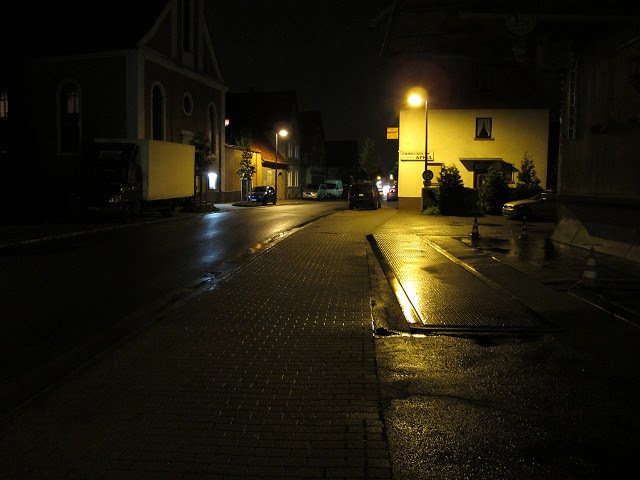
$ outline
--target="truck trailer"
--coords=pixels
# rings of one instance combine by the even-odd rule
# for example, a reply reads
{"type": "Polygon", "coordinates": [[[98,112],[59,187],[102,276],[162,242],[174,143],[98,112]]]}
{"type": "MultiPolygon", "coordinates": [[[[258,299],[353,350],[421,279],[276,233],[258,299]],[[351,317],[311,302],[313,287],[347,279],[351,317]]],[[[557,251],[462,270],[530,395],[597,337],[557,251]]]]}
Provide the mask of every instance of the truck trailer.
{"type": "Polygon", "coordinates": [[[171,215],[177,206],[184,205],[191,201],[194,194],[195,162],[195,149],[194,145],[172,143],[145,139],[136,140],[126,139],[101,139],[94,142],[90,160],[91,170],[90,178],[85,186],[85,195],[87,209],[91,212],[118,214],[125,222],[141,212],[157,211],[166,216],[171,215]]]}

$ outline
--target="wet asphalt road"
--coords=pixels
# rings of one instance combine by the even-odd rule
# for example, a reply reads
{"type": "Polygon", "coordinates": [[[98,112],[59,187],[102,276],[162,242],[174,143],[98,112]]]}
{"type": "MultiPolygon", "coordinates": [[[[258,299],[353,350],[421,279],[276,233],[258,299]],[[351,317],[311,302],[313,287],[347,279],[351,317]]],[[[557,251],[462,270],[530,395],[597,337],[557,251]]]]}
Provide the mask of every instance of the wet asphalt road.
{"type": "MultiPolygon", "coordinates": [[[[183,478],[391,478],[404,480],[441,479],[570,479],[635,478],[633,471],[639,428],[637,354],[613,351],[625,332],[617,321],[583,303],[571,302],[567,294],[529,281],[515,269],[476,261],[475,266],[509,288],[530,287],[535,309],[552,319],[558,329],[514,335],[443,332],[433,335],[371,335],[369,301],[378,308],[386,303],[388,317],[402,316],[365,237],[369,234],[384,235],[412,230],[415,219],[384,208],[380,211],[344,211],[318,221],[280,241],[252,260],[226,288],[214,288],[186,301],[154,327],[38,399],[2,432],[3,458],[12,471],[45,474],[61,478],[183,478]],[[583,348],[580,339],[589,336],[598,351],[583,348]],[[96,445],[81,440],[95,436],[96,445]],[[339,274],[332,279],[327,269],[339,274]]],[[[452,236],[451,219],[418,220],[426,226],[414,232],[454,251],[469,262],[479,255],[452,236]]],[[[477,279],[471,275],[455,275],[456,286],[473,296],[477,279]]],[[[427,273],[445,283],[454,280],[443,274],[451,265],[432,265],[427,273]]],[[[474,302],[461,302],[468,315],[474,302]]],[[[451,294],[441,302],[457,302],[451,294]]],[[[482,233],[493,227],[484,222],[482,233]]],[[[417,265],[415,275],[426,274],[417,265]]]]}
{"type": "MultiPolygon", "coordinates": [[[[33,243],[24,248],[3,249],[0,256],[0,282],[3,286],[0,309],[4,314],[1,330],[1,349],[0,376],[4,390],[26,375],[35,386],[45,382],[47,375],[63,371],[62,364],[74,363],[60,355],[85,358],[100,350],[103,344],[111,342],[137,328],[160,310],[212,283],[227,270],[233,267],[233,259],[259,250],[274,237],[318,216],[345,207],[344,202],[285,202],[277,206],[242,208],[222,205],[220,212],[198,215],[180,215],[166,221],[147,223],[145,218],[138,219],[142,224],[84,235],[65,237],[60,240],[33,243]]],[[[108,222],[97,228],[112,226],[108,222]]]]}

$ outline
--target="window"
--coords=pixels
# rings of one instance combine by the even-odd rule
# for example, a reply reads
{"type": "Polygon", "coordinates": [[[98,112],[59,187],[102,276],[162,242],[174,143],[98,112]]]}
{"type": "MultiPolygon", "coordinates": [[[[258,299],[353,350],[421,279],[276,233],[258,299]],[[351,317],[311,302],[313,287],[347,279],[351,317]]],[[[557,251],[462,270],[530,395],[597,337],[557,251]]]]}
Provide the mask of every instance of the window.
{"type": "Polygon", "coordinates": [[[155,140],[165,141],[165,98],[164,91],[159,84],[154,84],[152,88],[151,123],[151,138],[155,140]]]}
{"type": "Polygon", "coordinates": [[[215,108],[213,104],[208,105],[208,137],[210,141],[211,154],[216,155],[217,149],[217,124],[216,119],[215,108]]]}
{"type": "Polygon", "coordinates": [[[478,72],[478,83],[477,85],[478,91],[485,92],[493,90],[493,76],[491,71],[487,70],[482,70],[478,72]]]}
{"type": "Polygon", "coordinates": [[[70,83],[65,83],[60,90],[59,105],[59,151],[62,153],[78,153],[80,149],[80,95],[79,88],[76,84],[70,83]]]}
{"type": "Polygon", "coordinates": [[[191,52],[192,48],[192,31],[191,27],[192,17],[191,0],[183,0],[182,22],[183,32],[182,38],[183,50],[186,52],[191,52]]]}
{"type": "Polygon", "coordinates": [[[492,138],[492,118],[476,118],[476,128],[475,139],[488,139],[492,138]]]}
{"type": "Polygon", "coordinates": [[[192,114],[193,110],[193,99],[190,93],[188,93],[188,92],[184,94],[183,101],[183,110],[186,115],[189,116],[192,114]]]}
{"type": "Polygon", "coordinates": [[[8,153],[9,135],[8,119],[9,115],[8,92],[5,90],[0,90],[0,156],[3,156],[8,153]]]}
{"type": "Polygon", "coordinates": [[[2,90],[4,91],[0,91],[0,119],[3,119],[8,118],[9,114],[9,108],[8,95],[7,91],[2,90]]]}

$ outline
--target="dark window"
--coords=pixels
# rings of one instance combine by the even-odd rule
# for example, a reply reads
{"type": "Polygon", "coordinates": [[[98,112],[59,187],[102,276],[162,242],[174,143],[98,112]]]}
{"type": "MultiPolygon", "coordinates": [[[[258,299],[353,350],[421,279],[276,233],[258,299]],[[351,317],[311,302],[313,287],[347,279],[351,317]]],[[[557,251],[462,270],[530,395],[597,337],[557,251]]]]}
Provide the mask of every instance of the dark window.
{"type": "Polygon", "coordinates": [[[4,90],[0,90],[0,155],[2,156],[6,155],[9,148],[9,127],[8,123],[9,119],[9,111],[8,92],[4,90]]]}
{"type": "Polygon", "coordinates": [[[65,84],[61,90],[60,99],[60,151],[63,153],[74,153],[79,151],[80,143],[80,97],[79,88],[73,84],[65,84]]]}
{"type": "Polygon", "coordinates": [[[193,101],[192,97],[189,93],[185,93],[183,100],[183,105],[184,113],[187,115],[191,115],[193,111],[193,101]]]}
{"type": "Polygon", "coordinates": [[[9,114],[9,108],[8,95],[7,91],[0,91],[0,118],[8,118],[9,114]]]}
{"type": "Polygon", "coordinates": [[[484,92],[493,90],[493,76],[491,71],[486,70],[482,70],[478,72],[478,84],[477,86],[479,91],[484,92]]]}
{"type": "Polygon", "coordinates": [[[215,113],[213,105],[209,105],[208,110],[208,120],[210,145],[212,154],[216,155],[216,147],[217,149],[216,140],[216,122],[215,113]]]}
{"type": "Polygon", "coordinates": [[[191,52],[191,0],[183,0],[183,18],[182,16],[183,24],[183,50],[187,52],[191,52]]]}
{"type": "Polygon", "coordinates": [[[486,138],[492,138],[492,118],[476,118],[476,129],[475,138],[481,139],[486,138]]]}
{"type": "Polygon", "coordinates": [[[159,85],[154,85],[152,92],[152,139],[157,140],[164,141],[164,119],[165,115],[164,108],[164,95],[162,89],[159,85]]]}

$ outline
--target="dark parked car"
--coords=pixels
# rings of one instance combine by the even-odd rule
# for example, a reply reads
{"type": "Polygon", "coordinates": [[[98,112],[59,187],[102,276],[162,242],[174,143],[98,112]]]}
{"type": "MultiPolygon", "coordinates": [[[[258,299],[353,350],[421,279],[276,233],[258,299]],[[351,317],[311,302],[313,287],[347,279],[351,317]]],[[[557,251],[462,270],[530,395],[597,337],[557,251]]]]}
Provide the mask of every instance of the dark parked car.
{"type": "Polygon", "coordinates": [[[507,218],[514,219],[530,219],[534,218],[539,219],[556,219],[557,213],[557,207],[555,194],[549,191],[538,194],[532,198],[508,202],[504,204],[502,211],[503,215],[507,218]]]}
{"type": "Polygon", "coordinates": [[[257,202],[263,205],[270,203],[276,204],[276,196],[274,187],[268,186],[256,186],[247,196],[247,200],[250,202],[257,202]]]}
{"type": "Polygon", "coordinates": [[[381,207],[381,196],[375,184],[371,182],[359,182],[361,183],[356,183],[350,186],[348,196],[348,201],[349,209],[352,210],[355,208],[366,208],[377,209],[381,207]]]}

